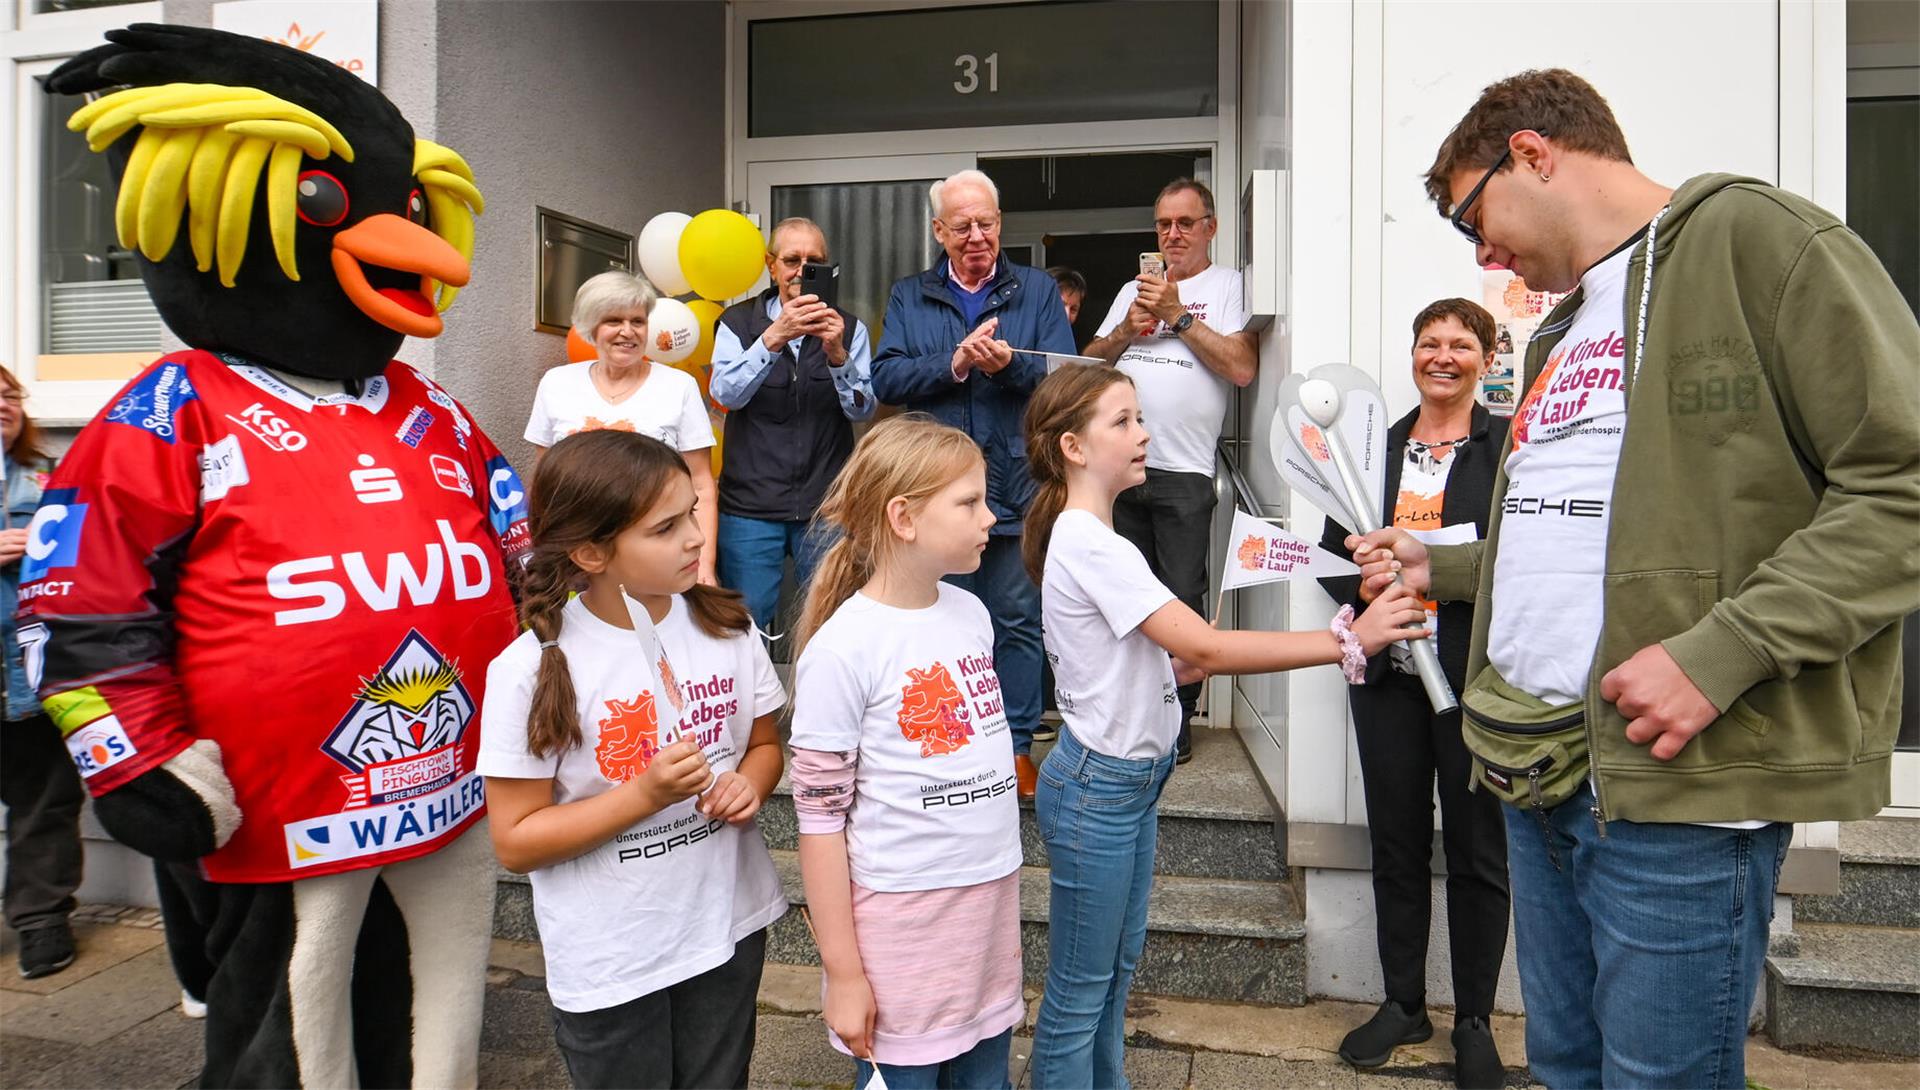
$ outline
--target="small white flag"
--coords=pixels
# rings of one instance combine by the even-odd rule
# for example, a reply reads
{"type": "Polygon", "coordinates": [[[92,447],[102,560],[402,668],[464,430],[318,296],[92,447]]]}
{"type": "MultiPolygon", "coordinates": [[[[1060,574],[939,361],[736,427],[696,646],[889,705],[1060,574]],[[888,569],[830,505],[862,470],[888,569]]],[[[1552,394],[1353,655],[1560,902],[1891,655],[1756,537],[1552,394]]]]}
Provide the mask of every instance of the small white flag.
{"type": "Polygon", "coordinates": [[[877,1064],[870,1064],[871,1074],[863,1090],[889,1090],[888,1085],[885,1081],[877,1064]]]}
{"type": "Polygon", "coordinates": [[[1245,512],[1236,510],[1223,569],[1222,590],[1280,581],[1312,579],[1358,574],[1359,568],[1350,561],[1245,512]]]}
{"type": "Polygon", "coordinates": [[[680,690],[675,673],[646,607],[628,594],[622,585],[621,591],[631,622],[642,649],[642,656],[653,684],[657,722],[657,744],[662,748],[680,741],[685,700],[680,690]]]}

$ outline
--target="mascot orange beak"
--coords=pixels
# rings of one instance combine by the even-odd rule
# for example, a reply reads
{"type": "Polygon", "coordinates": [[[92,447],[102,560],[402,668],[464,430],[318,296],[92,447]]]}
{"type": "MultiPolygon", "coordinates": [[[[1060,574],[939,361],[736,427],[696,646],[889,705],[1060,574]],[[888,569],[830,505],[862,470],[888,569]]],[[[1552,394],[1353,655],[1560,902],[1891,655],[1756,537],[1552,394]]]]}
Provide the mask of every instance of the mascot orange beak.
{"type": "Polygon", "coordinates": [[[331,259],[337,282],[351,301],[374,321],[410,337],[433,338],[445,328],[433,301],[434,281],[462,288],[470,278],[469,263],[452,245],[426,228],[395,214],[377,214],[334,236],[331,259]],[[420,289],[372,288],[361,265],[366,264],[421,274],[420,289]]]}

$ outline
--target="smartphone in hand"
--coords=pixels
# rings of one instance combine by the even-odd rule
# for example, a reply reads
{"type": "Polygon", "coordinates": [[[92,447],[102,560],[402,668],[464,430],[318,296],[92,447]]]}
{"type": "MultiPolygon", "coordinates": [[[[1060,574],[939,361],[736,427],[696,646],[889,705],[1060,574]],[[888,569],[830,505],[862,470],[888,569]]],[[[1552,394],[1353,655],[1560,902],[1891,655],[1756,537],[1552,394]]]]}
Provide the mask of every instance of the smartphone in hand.
{"type": "Polygon", "coordinates": [[[1164,255],[1159,252],[1141,252],[1139,256],[1139,270],[1142,275],[1151,275],[1165,278],[1167,266],[1164,255]]]}
{"type": "Polygon", "coordinates": [[[812,294],[827,305],[837,307],[837,292],[840,269],[838,265],[832,265],[808,262],[803,265],[800,277],[800,286],[802,294],[812,294]]]}

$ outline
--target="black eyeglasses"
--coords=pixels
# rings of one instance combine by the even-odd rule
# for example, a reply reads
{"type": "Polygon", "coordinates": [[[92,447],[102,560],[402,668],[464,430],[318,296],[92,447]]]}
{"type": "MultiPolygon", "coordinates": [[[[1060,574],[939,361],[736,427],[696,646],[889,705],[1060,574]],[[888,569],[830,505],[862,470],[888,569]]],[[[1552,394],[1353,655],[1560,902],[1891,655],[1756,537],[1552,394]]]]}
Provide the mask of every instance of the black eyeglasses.
{"type": "MultiPolygon", "coordinates": [[[[1512,150],[1510,143],[1449,217],[1452,224],[1468,241],[1476,246],[1480,245],[1483,241],[1476,227],[1465,221],[1465,215],[1474,204],[1489,181],[1511,158],[1512,150]]],[[[1543,138],[1549,136],[1546,132],[1535,130],[1543,138]]]]}

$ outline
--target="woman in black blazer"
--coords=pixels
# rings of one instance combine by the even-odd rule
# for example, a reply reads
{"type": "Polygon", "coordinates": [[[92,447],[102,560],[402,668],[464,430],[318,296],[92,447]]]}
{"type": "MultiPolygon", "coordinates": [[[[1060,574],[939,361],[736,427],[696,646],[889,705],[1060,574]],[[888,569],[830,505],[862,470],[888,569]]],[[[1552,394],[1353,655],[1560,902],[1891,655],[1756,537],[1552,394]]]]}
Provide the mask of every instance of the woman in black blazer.
{"type": "MultiPolygon", "coordinates": [[[[1384,1065],[1397,1045],[1430,1039],[1432,1028],[1425,1011],[1434,784],[1438,783],[1447,871],[1446,890],[1455,1015],[1456,1085],[1500,1087],[1505,1075],[1488,1026],[1506,941],[1509,906],[1503,819],[1494,797],[1469,791],[1470,759],[1461,738],[1459,711],[1435,715],[1403,650],[1391,649],[1370,659],[1366,683],[1349,689],[1365,793],[1372,857],[1378,944],[1387,998],[1373,1018],[1347,1035],[1339,1054],[1356,1068],[1384,1065]]],[[[1476,403],[1478,381],[1492,361],[1495,329],[1491,314],[1474,302],[1455,298],[1430,303],[1414,320],[1413,370],[1422,405],[1389,429],[1382,518],[1385,523],[1425,531],[1471,524],[1476,538],[1485,536],[1494,477],[1504,453],[1509,422],[1476,403]]],[[[1437,607],[1437,653],[1452,687],[1460,692],[1473,622],[1471,602],[1446,602],[1437,607]]],[[[1358,576],[1321,581],[1335,600],[1362,609],[1358,576]]],[[[1328,519],[1322,546],[1341,556],[1349,530],[1328,519]]]]}

